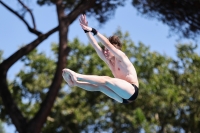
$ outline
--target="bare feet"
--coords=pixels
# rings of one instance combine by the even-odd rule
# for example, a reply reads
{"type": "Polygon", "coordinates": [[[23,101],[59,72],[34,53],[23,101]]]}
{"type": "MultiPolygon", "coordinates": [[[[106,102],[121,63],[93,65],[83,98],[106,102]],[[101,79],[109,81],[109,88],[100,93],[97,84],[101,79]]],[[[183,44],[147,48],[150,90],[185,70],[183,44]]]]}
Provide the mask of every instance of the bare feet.
{"type": "Polygon", "coordinates": [[[72,80],[70,75],[68,74],[70,73],[68,73],[64,71],[63,71],[62,75],[64,79],[68,84],[71,88],[72,87],[74,86],[74,82],[72,80]]]}
{"type": "Polygon", "coordinates": [[[76,83],[77,82],[77,78],[78,74],[73,71],[69,69],[63,69],[64,72],[69,74],[72,80],[72,81],[76,83]]]}

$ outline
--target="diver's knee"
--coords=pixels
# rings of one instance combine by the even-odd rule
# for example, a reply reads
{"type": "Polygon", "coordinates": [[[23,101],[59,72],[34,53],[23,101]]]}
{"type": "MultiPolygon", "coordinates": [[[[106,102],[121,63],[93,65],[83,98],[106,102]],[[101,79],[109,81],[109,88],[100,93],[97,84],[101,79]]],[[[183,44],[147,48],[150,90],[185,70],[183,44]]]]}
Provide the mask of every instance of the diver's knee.
{"type": "Polygon", "coordinates": [[[105,82],[105,86],[109,87],[109,86],[113,84],[114,82],[113,78],[108,78],[105,82]]]}
{"type": "Polygon", "coordinates": [[[104,81],[105,82],[103,82],[105,86],[106,86],[111,83],[112,78],[108,76],[104,76],[102,77],[104,81]]]}

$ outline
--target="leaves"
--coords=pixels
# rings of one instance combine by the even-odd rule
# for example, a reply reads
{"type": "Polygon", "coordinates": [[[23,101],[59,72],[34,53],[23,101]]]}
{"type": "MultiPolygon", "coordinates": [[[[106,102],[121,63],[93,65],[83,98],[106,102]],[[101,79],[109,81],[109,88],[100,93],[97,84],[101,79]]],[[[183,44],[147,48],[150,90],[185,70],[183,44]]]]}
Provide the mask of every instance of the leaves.
{"type": "MultiPolygon", "coordinates": [[[[96,132],[113,130],[111,132],[138,132],[143,129],[147,132],[178,132],[181,130],[195,132],[199,132],[200,109],[199,106],[200,101],[199,90],[200,73],[199,69],[200,56],[194,51],[197,47],[190,44],[179,44],[176,46],[177,50],[177,59],[173,59],[166,55],[162,55],[159,53],[150,51],[149,46],[147,46],[142,43],[135,45],[129,37],[128,33],[122,33],[119,29],[115,34],[119,36],[123,43],[123,50],[131,60],[137,71],[140,84],[139,89],[139,96],[133,103],[125,105],[116,102],[102,93],[98,92],[89,92],[80,88],[76,87],[71,88],[63,81],[62,87],[56,100],[53,108],[48,117],[42,132],[54,133],[57,132],[96,132]]],[[[34,116],[39,107],[40,104],[46,93],[54,75],[56,58],[58,46],[57,44],[52,44],[53,57],[48,57],[43,53],[38,53],[36,49],[28,55],[22,58],[24,65],[23,69],[18,73],[15,80],[9,84],[10,89],[24,115],[29,119],[34,116]]],[[[99,58],[90,44],[82,44],[77,37],[72,41],[68,43],[71,50],[67,59],[67,68],[71,69],[79,73],[112,76],[111,72],[104,62],[99,58]]]]}
{"type": "Polygon", "coordinates": [[[174,33],[179,33],[179,36],[182,37],[197,39],[199,35],[200,31],[199,21],[200,15],[199,6],[200,8],[200,1],[198,0],[181,0],[183,1],[177,0],[158,1],[156,0],[133,0],[132,3],[134,7],[138,10],[138,12],[145,16],[149,18],[155,18],[157,19],[165,24],[167,24],[174,33]]]}
{"type": "MultiPolygon", "coordinates": [[[[84,12],[88,15],[86,16],[94,16],[96,20],[97,20],[102,24],[111,19],[115,12],[117,8],[117,7],[126,5],[125,4],[126,0],[111,0],[107,1],[103,0],[95,0],[94,3],[94,8],[91,8],[88,10],[84,12]]],[[[88,0],[63,0],[62,3],[63,7],[65,8],[66,12],[69,12],[73,10],[76,6],[82,2],[82,3],[89,2],[88,0]]],[[[37,0],[37,3],[42,6],[45,5],[53,5],[55,2],[55,0],[37,0]]]]}
{"type": "Polygon", "coordinates": [[[2,121],[0,119],[0,133],[5,133],[5,132],[2,121]]]}

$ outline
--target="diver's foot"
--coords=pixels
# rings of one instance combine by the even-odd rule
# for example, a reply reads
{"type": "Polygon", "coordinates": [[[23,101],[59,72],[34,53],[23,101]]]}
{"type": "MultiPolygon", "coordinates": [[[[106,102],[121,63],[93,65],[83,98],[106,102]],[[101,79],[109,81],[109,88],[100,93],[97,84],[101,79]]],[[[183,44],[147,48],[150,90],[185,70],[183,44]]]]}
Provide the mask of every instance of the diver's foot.
{"type": "Polygon", "coordinates": [[[63,71],[62,75],[64,79],[70,87],[73,87],[74,86],[74,82],[73,82],[69,73],[64,71],[63,71]]]}
{"type": "Polygon", "coordinates": [[[72,81],[76,83],[77,82],[77,78],[78,74],[73,71],[69,69],[63,69],[64,72],[69,74],[72,80],[72,81]]]}

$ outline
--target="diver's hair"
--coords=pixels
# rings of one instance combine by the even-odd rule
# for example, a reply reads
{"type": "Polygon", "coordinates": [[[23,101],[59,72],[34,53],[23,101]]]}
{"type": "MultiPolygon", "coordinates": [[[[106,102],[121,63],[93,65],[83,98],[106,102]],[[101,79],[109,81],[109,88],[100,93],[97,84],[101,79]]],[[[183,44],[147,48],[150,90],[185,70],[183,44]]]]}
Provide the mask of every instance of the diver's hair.
{"type": "Polygon", "coordinates": [[[121,50],[122,46],[122,44],[118,36],[114,35],[108,38],[108,39],[112,45],[114,45],[116,48],[121,50]]]}

